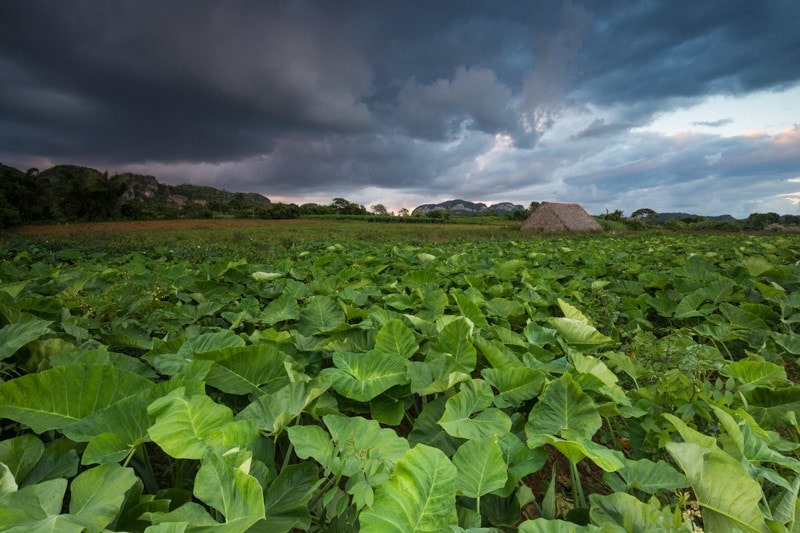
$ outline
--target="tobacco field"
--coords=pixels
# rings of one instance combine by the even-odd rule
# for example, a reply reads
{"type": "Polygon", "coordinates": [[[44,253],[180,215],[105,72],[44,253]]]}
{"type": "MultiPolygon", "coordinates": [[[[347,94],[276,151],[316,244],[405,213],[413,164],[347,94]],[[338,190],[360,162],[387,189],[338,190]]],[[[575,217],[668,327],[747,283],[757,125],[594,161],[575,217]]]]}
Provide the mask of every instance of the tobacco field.
{"type": "Polygon", "coordinates": [[[590,532],[658,531],[759,532],[799,531],[800,437],[797,414],[800,409],[800,237],[794,235],[645,235],[397,242],[349,240],[293,243],[238,255],[235,248],[166,244],[104,249],[16,239],[0,244],[0,531],[284,532],[288,531],[443,532],[451,531],[590,532]]]}

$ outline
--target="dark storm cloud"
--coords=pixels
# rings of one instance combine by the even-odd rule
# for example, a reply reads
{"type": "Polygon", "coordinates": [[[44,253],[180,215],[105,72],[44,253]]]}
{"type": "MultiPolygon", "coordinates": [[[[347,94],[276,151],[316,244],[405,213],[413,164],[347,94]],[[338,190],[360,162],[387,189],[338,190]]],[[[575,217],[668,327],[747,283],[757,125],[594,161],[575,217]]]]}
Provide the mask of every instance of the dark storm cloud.
{"type": "Polygon", "coordinates": [[[746,0],[733,0],[726,2],[661,1],[647,0],[626,6],[594,25],[583,46],[578,65],[582,75],[575,87],[576,91],[592,101],[603,103],[631,102],[679,97],[692,98],[707,94],[738,94],[749,91],[790,85],[800,79],[800,32],[796,31],[800,13],[800,4],[792,0],[779,0],[772,2],[753,2],[746,0]]]}
{"type": "Polygon", "coordinates": [[[359,99],[371,92],[371,74],[368,65],[351,49],[341,32],[291,5],[255,3],[232,10],[217,2],[170,3],[164,2],[110,3],[100,2],[30,3],[12,5],[4,17],[9,29],[1,34],[0,49],[6,69],[2,121],[49,124],[54,128],[41,128],[42,140],[64,148],[54,156],[90,156],[92,152],[111,153],[121,158],[167,160],[234,158],[270,149],[277,134],[296,130],[357,131],[370,127],[371,113],[359,99]],[[73,100],[79,120],[61,120],[49,110],[60,101],[73,100]],[[84,154],[59,139],[71,136],[84,138],[84,154]]]}
{"type": "MultiPolygon", "coordinates": [[[[702,102],[709,95],[740,95],[755,90],[776,90],[800,84],[800,4],[792,0],[761,2],[733,0],[703,2],[651,0],[463,2],[454,0],[381,3],[364,0],[191,1],[145,0],[134,2],[26,0],[3,5],[0,38],[0,161],[21,167],[36,161],[83,164],[115,170],[136,169],[175,182],[193,182],[282,196],[355,194],[370,188],[485,200],[492,195],[525,203],[536,198],[511,198],[520,191],[564,184],[561,196],[584,189],[623,195],[640,179],[644,185],[677,184],[730,142],[711,135],[702,152],[691,146],[672,149],[670,139],[637,131],[668,111],[702,102]],[[629,171],[642,161],[662,161],[641,174],[629,171]]],[[[758,140],[738,138],[752,163],[737,165],[755,172],[767,165],[752,148],[758,140]]],[[[723,129],[733,117],[695,124],[723,129]]]]}

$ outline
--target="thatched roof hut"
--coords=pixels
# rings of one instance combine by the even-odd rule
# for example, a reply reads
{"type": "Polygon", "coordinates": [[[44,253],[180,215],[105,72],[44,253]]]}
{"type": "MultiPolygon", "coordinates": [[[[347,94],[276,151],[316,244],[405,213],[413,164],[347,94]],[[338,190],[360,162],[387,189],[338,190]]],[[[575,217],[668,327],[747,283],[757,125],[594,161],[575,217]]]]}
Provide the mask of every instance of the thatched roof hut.
{"type": "Polygon", "coordinates": [[[535,230],[547,232],[591,232],[602,231],[602,226],[595,220],[578,204],[543,202],[531,213],[521,226],[521,230],[535,230]]]}

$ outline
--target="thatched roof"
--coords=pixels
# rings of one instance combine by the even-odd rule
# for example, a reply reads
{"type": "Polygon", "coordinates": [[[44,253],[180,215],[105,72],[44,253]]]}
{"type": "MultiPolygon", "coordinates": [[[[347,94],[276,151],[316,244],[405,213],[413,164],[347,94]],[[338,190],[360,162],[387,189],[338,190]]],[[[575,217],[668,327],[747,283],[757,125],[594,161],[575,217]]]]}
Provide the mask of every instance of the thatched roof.
{"type": "Polygon", "coordinates": [[[602,226],[596,221],[578,204],[543,202],[531,213],[521,226],[521,230],[537,230],[547,232],[587,232],[602,231],[602,226]]]}

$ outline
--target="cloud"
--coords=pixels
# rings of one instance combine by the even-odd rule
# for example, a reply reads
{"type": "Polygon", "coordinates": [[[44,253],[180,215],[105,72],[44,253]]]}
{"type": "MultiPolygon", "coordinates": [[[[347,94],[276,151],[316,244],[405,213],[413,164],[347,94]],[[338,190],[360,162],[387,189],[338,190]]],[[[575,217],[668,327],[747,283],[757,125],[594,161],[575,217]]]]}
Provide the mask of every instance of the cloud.
{"type": "Polygon", "coordinates": [[[577,64],[583,76],[573,86],[573,97],[605,105],[623,102],[643,102],[717,94],[738,94],[766,88],[788,86],[798,79],[797,65],[800,61],[797,32],[791,29],[800,15],[800,5],[790,0],[780,0],[772,3],[732,2],[637,2],[628,4],[593,27],[584,44],[577,64]]]}
{"type": "Polygon", "coordinates": [[[798,167],[796,130],[776,133],[797,110],[779,90],[800,84],[800,36],[795,27],[800,7],[794,0],[697,2],[654,0],[631,2],[622,0],[478,3],[410,1],[385,5],[365,0],[253,2],[198,0],[191,3],[148,0],[130,3],[77,0],[68,3],[28,0],[3,6],[4,31],[0,33],[0,161],[23,166],[69,163],[152,174],[172,183],[194,182],[288,199],[350,197],[355,201],[396,206],[401,199],[461,198],[526,203],[543,199],[585,202],[590,209],[650,207],[716,209],[729,203],[753,206],[786,202],[798,167]],[[755,90],[772,93],[783,106],[772,118],[756,116],[753,128],[722,99],[713,113],[692,114],[715,95],[739,95],[743,103],[755,90]],[[676,128],[653,126],[679,109],[691,115],[676,128]]]}
{"type": "Polygon", "coordinates": [[[456,135],[460,127],[466,121],[470,128],[487,133],[494,133],[516,129],[516,113],[514,108],[512,91],[498,81],[493,71],[476,67],[468,69],[460,66],[456,68],[451,80],[440,79],[430,84],[422,85],[412,78],[405,83],[399,93],[397,111],[398,121],[411,136],[429,139],[445,139],[456,135]]]}
{"type": "Polygon", "coordinates": [[[704,126],[709,127],[716,128],[731,124],[734,122],[732,118],[723,118],[725,119],[720,119],[712,121],[696,121],[692,122],[693,125],[698,126],[704,126]]]}

